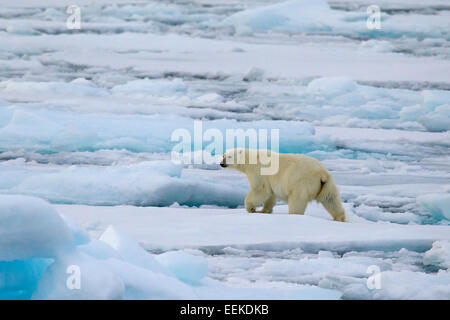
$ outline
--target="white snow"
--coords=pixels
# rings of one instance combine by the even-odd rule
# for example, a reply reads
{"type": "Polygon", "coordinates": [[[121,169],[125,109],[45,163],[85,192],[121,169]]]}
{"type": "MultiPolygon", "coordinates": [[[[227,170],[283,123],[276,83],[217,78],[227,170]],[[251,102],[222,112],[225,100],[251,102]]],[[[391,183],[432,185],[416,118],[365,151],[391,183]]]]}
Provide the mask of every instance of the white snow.
{"type": "Polygon", "coordinates": [[[19,260],[25,260],[38,257],[49,258],[53,257],[59,252],[67,247],[71,247],[73,239],[69,229],[53,207],[46,202],[40,199],[19,195],[0,195],[0,260],[6,261],[19,260]]]}
{"type": "Polygon", "coordinates": [[[128,95],[137,94],[155,96],[170,96],[179,94],[184,95],[188,88],[186,84],[180,79],[176,79],[169,81],[152,81],[148,79],[144,79],[142,80],[136,80],[128,82],[122,85],[118,85],[112,88],[112,93],[117,94],[128,95]]]}
{"type": "Polygon", "coordinates": [[[324,209],[318,205],[311,204],[308,208],[305,216],[287,215],[287,206],[277,206],[275,211],[283,214],[247,214],[244,209],[200,208],[201,209],[142,207],[118,206],[114,207],[93,207],[76,205],[72,206],[58,205],[58,210],[83,225],[88,226],[98,222],[92,230],[93,234],[100,234],[109,224],[117,226],[124,232],[138,241],[147,249],[172,249],[190,247],[217,246],[255,246],[263,248],[293,246],[329,250],[336,250],[347,247],[360,250],[380,249],[397,250],[403,247],[413,250],[422,250],[431,246],[434,240],[450,239],[450,234],[447,226],[426,226],[422,225],[408,226],[386,223],[373,223],[363,222],[341,223],[333,222],[324,209]]]}
{"type": "Polygon", "coordinates": [[[425,253],[424,258],[424,265],[430,265],[440,267],[446,269],[450,269],[450,242],[443,240],[434,242],[432,248],[425,253]]]}
{"type": "Polygon", "coordinates": [[[197,284],[205,277],[208,268],[208,264],[205,258],[188,254],[182,251],[170,251],[162,254],[158,255],[156,259],[160,263],[179,279],[187,283],[197,284]]]}
{"type": "Polygon", "coordinates": [[[434,111],[424,115],[419,118],[419,122],[420,122],[430,131],[446,131],[450,130],[450,104],[445,104],[447,105],[442,105],[436,108],[434,111]]]}
{"type": "Polygon", "coordinates": [[[439,221],[443,219],[450,220],[450,193],[437,193],[433,194],[429,194],[420,196],[417,199],[418,202],[429,211],[430,211],[435,219],[439,221]]]}
{"type": "Polygon", "coordinates": [[[121,0],[76,1],[81,11],[81,30],[70,30],[66,27],[68,0],[38,2],[2,0],[0,24],[0,299],[282,299],[449,299],[450,102],[450,18],[447,1],[330,0],[174,1],[169,3],[121,0]],[[245,175],[218,167],[223,149],[213,148],[205,131],[216,128],[225,137],[226,129],[280,129],[280,152],[304,153],[320,160],[336,179],[350,223],[335,223],[321,206],[311,202],[305,216],[287,216],[287,206],[280,201],[272,215],[248,215],[242,207],[249,186],[245,175]],[[196,121],[201,119],[203,142],[201,146],[185,140],[186,153],[181,158],[211,158],[211,162],[173,164],[171,150],[178,142],[170,138],[177,128],[193,136],[196,121]],[[67,264],[81,267],[82,290],[67,289],[67,264]],[[381,29],[367,29],[367,7],[376,3],[381,8],[381,29]],[[371,290],[366,283],[374,266],[381,270],[381,288],[371,290]]]}
{"type": "Polygon", "coordinates": [[[249,32],[254,30],[263,31],[271,30],[290,31],[328,31],[332,28],[329,26],[335,24],[340,17],[329,8],[326,2],[322,0],[318,1],[304,0],[292,0],[285,2],[279,3],[259,8],[246,10],[235,14],[224,20],[222,24],[229,25],[233,25],[239,33],[249,32]]]}
{"type": "MultiPolygon", "coordinates": [[[[185,252],[170,252],[157,256],[150,255],[135,242],[111,226],[103,233],[99,240],[89,239],[87,243],[76,246],[71,240],[69,227],[52,206],[39,199],[22,196],[0,196],[1,227],[0,278],[0,297],[4,299],[26,298],[41,299],[187,299],[224,298],[230,293],[223,285],[206,277],[207,262],[204,258],[191,255],[185,252]],[[25,227],[19,237],[18,227],[25,227]],[[40,226],[41,230],[36,230],[36,226],[40,226]],[[53,259],[46,259],[49,255],[53,259]],[[43,226],[49,229],[43,230],[43,226]]],[[[322,298],[335,299],[340,297],[339,293],[332,290],[300,286],[294,290],[284,291],[285,298],[298,299],[322,298]],[[314,296],[308,296],[312,291],[314,296]]],[[[273,292],[261,291],[257,289],[245,288],[243,293],[236,292],[235,298],[245,297],[250,293],[257,297],[262,295],[268,298],[278,298],[273,292]]]]}
{"type": "Polygon", "coordinates": [[[187,142],[187,147],[194,148],[194,138],[203,141],[203,149],[210,144],[205,136],[207,129],[214,129],[220,131],[222,139],[217,141],[224,151],[226,144],[227,130],[250,129],[258,130],[262,129],[266,130],[270,146],[271,131],[276,128],[284,138],[280,140],[280,151],[301,150],[305,152],[315,149],[333,148],[322,138],[314,136],[314,128],[306,122],[296,121],[292,122],[281,120],[275,121],[263,120],[251,122],[242,122],[226,119],[207,121],[202,122],[202,130],[199,137],[194,136],[194,119],[175,115],[151,115],[147,116],[137,115],[99,115],[91,113],[79,113],[44,109],[38,110],[31,110],[18,107],[7,107],[1,110],[3,125],[0,129],[0,150],[24,150],[42,153],[50,153],[64,151],[93,151],[105,149],[124,149],[134,152],[161,152],[170,153],[175,145],[179,144],[180,140],[171,140],[172,133],[178,129],[187,130],[190,134],[191,143],[187,142]]]}
{"type": "Polygon", "coordinates": [[[373,294],[376,299],[382,299],[387,297],[391,299],[435,299],[438,297],[446,300],[450,298],[450,273],[447,271],[440,271],[435,274],[430,274],[407,271],[398,272],[394,271],[381,272],[381,289],[373,294]]]}
{"type": "Polygon", "coordinates": [[[99,240],[107,244],[117,252],[120,257],[124,260],[128,261],[140,267],[154,271],[164,273],[168,273],[152,256],[147,254],[135,241],[123,235],[117,230],[113,226],[109,226],[101,236],[99,240]]]}
{"type": "Polygon", "coordinates": [[[332,42],[327,44],[322,41],[299,44],[279,43],[275,46],[263,43],[244,43],[234,40],[224,40],[197,38],[174,34],[167,35],[126,33],[108,35],[83,34],[65,35],[52,35],[30,36],[25,40],[13,37],[2,37],[5,51],[22,54],[30,50],[42,51],[50,48],[56,51],[44,54],[43,61],[55,61],[72,65],[84,65],[90,68],[111,69],[117,72],[131,68],[146,75],[156,75],[166,72],[175,72],[206,76],[240,74],[247,72],[250,60],[252,66],[264,69],[269,77],[319,77],[346,76],[355,80],[378,81],[420,81],[446,82],[450,64],[447,60],[440,60],[434,57],[422,57],[406,56],[391,52],[387,53],[358,51],[359,46],[352,43],[343,43],[340,47],[332,42]],[[137,51],[121,53],[116,51],[116,43],[137,51]],[[235,52],[231,50],[236,47],[242,47],[246,52],[235,52]],[[81,48],[92,48],[89,52],[81,48]],[[73,41],[77,46],[68,45],[73,41]],[[139,64],[135,64],[138,58],[139,64]]]}
{"type": "Polygon", "coordinates": [[[148,206],[168,206],[176,202],[183,205],[193,205],[211,204],[235,207],[242,203],[247,186],[237,187],[230,182],[219,185],[211,178],[201,179],[193,177],[181,177],[182,166],[174,164],[171,160],[157,160],[126,165],[116,165],[103,167],[89,166],[67,166],[50,168],[40,165],[24,165],[20,163],[1,164],[0,175],[2,179],[0,189],[3,193],[14,194],[24,194],[41,197],[56,203],[67,203],[71,204],[80,203],[92,205],[117,205],[126,204],[148,206]]]}
{"type": "Polygon", "coordinates": [[[385,14],[381,9],[381,27],[373,30],[368,29],[366,23],[369,16],[366,12],[354,12],[348,13],[331,9],[326,0],[291,0],[258,8],[241,11],[225,19],[221,24],[233,26],[236,32],[242,34],[257,32],[275,31],[291,33],[310,32],[332,33],[346,35],[396,38],[401,36],[448,37],[448,29],[450,25],[448,21],[449,16],[447,12],[438,13],[432,17],[419,14],[399,14],[395,15],[385,14]],[[417,28],[418,23],[421,27],[417,28]]]}
{"type": "MultiPolygon", "coordinates": [[[[54,255],[54,260],[42,259],[39,248],[33,252],[34,260],[0,262],[3,276],[13,270],[18,276],[6,282],[1,291],[2,297],[7,298],[31,296],[35,299],[128,299],[231,298],[286,298],[293,299],[339,298],[340,294],[328,288],[337,288],[350,298],[356,294],[377,299],[429,299],[449,297],[448,272],[442,270],[434,274],[427,274],[410,265],[420,257],[401,247],[420,251],[432,244],[432,249],[426,252],[423,259],[425,264],[447,268],[449,234],[444,226],[403,226],[391,224],[351,223],[339,223],[308,216],[247,214],[242,212],[232,213],[222,209],[195,209],[116,207],[105,207],[103,211],[91,207],[71,206],[57,206],[58,210],[72,218],[81,221],[86,225],[99,218],[103,224],[114,223],[103,232],[96,228],[94,233],[101,233],[100,240],[90,239],[88,243],[65,249],[54,255]],[[209,258],[199,250],[171,251],[158,255],[152,255],[146,252],[128,236],[137,237],[144,246],[156,248],[180,247],[201,248],[204,252],[210,250],[222,250],[231,258],[209,258]],[[364,286],[368,268],[376,264],[381,270],[381,288],[373,291],[364,286]],[[176,237],[167,232],[167,227],[174,222],[185,225],[196,221],[197,229],[195,234],[183,233],[176,237]],[[70,284],[75,285],[76,280],[68,279],[68,266],[75,266],[80,272],[82,286],[77,290],[69,290],[70,284]],[[216,275],[219,270],[234,273],[236,268],[243,270],[227,281],[225,285],[208,277],[216,275]],[[259,280],[251,286],[245,279],[237,280],[250,270],[259,280]],[[146,234],[137,232],[135,227],[128,229],[130,219],[137,225],[146,224],[146,234]],[[381,252],[372,250],[383,250],[395,252],[390,259],[380,260],[381,252]],[[268,255],[266,259],[252,257],[251,251],[260,250],[268,255]],[[232,256],[250,252],[250,257],[239,262],[232,256]],[[298,280],[302,285],[280,286],[284,281],[298,280]],[[327,240],[315,236],[319,223],[327,240]],[[126,230],[128,237],[117,230],[118,225],[126,230]],[[277,251],[283,254],[285,259],[277,259],[277,251]],[[308,252],[317,252],[316,255],[302,252],[301,247],[308,252]],[[267,236],[263,239],[259,236],[262,231],[267,236]],[[233,265],[227,266],[227,259],[232,261],[233,265]],[[203,225],[208,222],[209,233],[203,225]],[[177,244],[169,239],[182,240],[177,244]],[[248,227],[250,220],[253,229],[248,227]],[[269,277],[274,283],[267,282],[269,277]]],[[[24,210],[27,205],[19,204],[16,208],[24,210]]],[[[53,214],[58,215],[54,209],[48,206],[53,214]]],[[[15,239],[9,241],[14,245],[15,239]]],[[[33,235],[34,239],[41,237],[33,235]]]]}
{"type": "MultiPolygon", "coordinates": [[[[211,208],[190,209],[180,208],[139,208],[126,206],[97,208],[81,206],[57,206],[59,211],[76,219],[87,228],[92,235],[100,234],[108,224],[120,227],[124,232],[138,240],[143,247],[152,251],[182,249],[195,254],[195,258],[178,251],[170,251],[157,256],[157,260],[167,267],[179,278],[189,283],[203,274],[205,257],[210,262],[209,274],[235,288],[250,285],[250,281],[257,281],[250,286],[257,288],[271,287],[286,290],[296,287],[293,283],[317,285],[323,288],[338,289],[348,298],[401,299],[445,299],[449,297],[448,273],[428,274],[416,266],[422,262],[421,253],[433,246],[423,257],[423,263],[427,265],[446,266],[448,255],[446,248],[450,237],[447,226],[403,226],[398,224],[357,222],[341,223],[324,219],[319,207],[312,206],[304,217],[277,213],[270,215],[245,213],[243,209],[230,210],[211,208]],[[381,269],[381,290],[370,290],[367,286],[368,268],[375,265],[381,269]],[[201,252],[216,253],[210,256],[201,252]]],[[[217,297],[218,292],[230,297],[228,288],[214,292],[201,286],[196,292],[204,292],[211,298],[217,297]]],[[[277,211],[287,211],[282,206],[277,211]]],[[[245,290],[239,289],[240,294],[245,294],[245,290]]]]}

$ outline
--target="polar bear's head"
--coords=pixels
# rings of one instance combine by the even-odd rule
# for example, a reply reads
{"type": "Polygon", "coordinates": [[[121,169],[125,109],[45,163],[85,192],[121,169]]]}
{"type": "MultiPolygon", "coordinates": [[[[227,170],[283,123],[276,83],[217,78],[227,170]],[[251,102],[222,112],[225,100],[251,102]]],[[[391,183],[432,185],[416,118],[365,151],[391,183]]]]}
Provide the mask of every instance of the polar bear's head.
{"type": "Polygon", "coordinates": [[[263,175],[270,175],[275,174],[278,170],[279,161],[278,157],[278,153],[272,152],[268,150],[262,150],[239,148],[229,149],[224,153],[222,161],[220,162],[220,166],[224,168],[229,168],[238,170],[245,173],[250,168],[260,168],[260,172],[263,175]]]}
{"type": "MultiPolygon", "coordinates": [[[[234,149],[229,149],[224,153],[223,158],[220,164],[221,167],[228,168],[239,169],[242,165],[251,164],[249,163],[251,162],[246,160],[250,160],[248,156],[249,153],[247,149],[241,148],[238,148],[234,149]]],[[[256,159],[253,164],[257,164],[257,160],[256,159]]]]}

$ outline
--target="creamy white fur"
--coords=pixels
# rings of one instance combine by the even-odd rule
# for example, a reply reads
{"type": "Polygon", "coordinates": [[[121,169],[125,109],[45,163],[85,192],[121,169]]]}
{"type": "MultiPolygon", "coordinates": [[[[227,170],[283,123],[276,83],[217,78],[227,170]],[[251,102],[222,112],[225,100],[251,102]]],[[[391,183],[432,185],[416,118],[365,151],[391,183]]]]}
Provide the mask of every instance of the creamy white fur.
{"type": "Polygon", "coordinates": [[[307,205],[310,201],[315,200],[322,204],[336,221],[345,221],[345,212],[342,206],[339,192],[331,175],[318,160],[299,154],[280,154],[266,150],[238,149],[230,149],[225,152],[221,165],[225,167],[235,169],[246,174],[250,185],[250,190],[245,200],[245,206],[248,212],[271,213],[276,203],[277,198],[288,203],[290,214],[304,214],[307,205]],[[278,160],[278,170],[273,174],[268,175],[262,174],[264,167],[270,166],[265,159],[278,160]],[[255,209],[263,204],[261,211],[255,209]]]}

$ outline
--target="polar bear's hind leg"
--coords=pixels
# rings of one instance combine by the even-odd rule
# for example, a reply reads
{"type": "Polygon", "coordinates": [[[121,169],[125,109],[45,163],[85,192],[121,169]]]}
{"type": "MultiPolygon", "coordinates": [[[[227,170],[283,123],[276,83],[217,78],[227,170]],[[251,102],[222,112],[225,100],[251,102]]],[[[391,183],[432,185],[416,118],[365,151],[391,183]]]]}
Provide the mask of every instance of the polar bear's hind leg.
{"type": "Polygon", "coordinates": [[[294,192],[289,196],[288,201],[288,206],[289,214],[299,214],[303,215],[306,209],[308,202],[308,198],[304,193],[298,192],[294,192]]]}
{"type": "Polygon", "coordinates": [[[345,211],[342,206],[341,201],[338,190],[331,176],[326,177],[322,179],[322,187],[316,199],[316,200],[322,204],[327,211],[328,211],[335,221],[339,221],[344,222],[346,221],[345,211]]]}
{"type": "Polygon", "coordinates": [[[343,222],[346,221],[345,212],[341,204],[340,199],[337,199],[335,195],[331,194],[328,194],[325,198],[325,199],[319,201],[330,214],[333,218],[335,221],[339,221],[343,222]]]}

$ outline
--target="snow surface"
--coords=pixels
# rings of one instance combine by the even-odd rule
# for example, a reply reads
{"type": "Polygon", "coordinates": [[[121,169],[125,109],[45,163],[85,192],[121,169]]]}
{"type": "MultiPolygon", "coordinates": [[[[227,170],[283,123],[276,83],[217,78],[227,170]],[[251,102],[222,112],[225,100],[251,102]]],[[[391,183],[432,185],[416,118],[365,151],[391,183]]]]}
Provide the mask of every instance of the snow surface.
{"type": "Polygon", "coordinates": [[[426,253],[424,257],[424,265],[432,265],[440,267],[444,269],[450,268],[450,241],[437,241],[433,243],[432,248],[428,251],[426,253]]]}
{"type": "Polygon", "coordinates": [[[418,14],[412,14],[406,15],[402,14],[392,15],[383,12],[381,19],[382,28],[370,30],[365,25],[368,15],[364,12],[353,12],[349,13],[331,9],[326,0],[292,0],[263,7],[239,12],[225,19],[222,23],[233,26],[238,33],[250,33],[256,31],[275,31],[292,33],[305,32],[316,32],[368,37],[380,37],[395,38],[405,36],[412,36],[436,38],[448,38],[449,20],[449,15],[447,11],[440,12],[432,17],[418,14]],[[421,28],[414,28],[416,24],[421,24],[421,28]]]}
{"type": "Polygon", "coordinates": [[[348,212],[350,223],[336,223],[329,218],[323,208],[318,205],[311,204],[308,208],[305,216],[293,216],[287,214],[287,206],[276,206],[276,214],[247,214],[244,209],[200,208],[190,208],[176,207],[164,208],[150,207],[146,208],[122,206],[95,208],[97,207],[70,205],[57,205],[58,210],[84,226],[95,235],[102,232],[107,225],[121,226],[121,230],[136,239],[148,250],[154,250],[162,248],[166,250],[189,247],[220,246],[234,245],[248,247],[288,247],[293,246],[315,250],[338,250],[345,247],[365,251],[375,249],[398,250],[402,248],[418,251],[423,251],[431,246],[434,241],[450,239],[449,226],[428,226],[422,225],[410,226],[388,223],[371,223],[348,212]]]}
{"type": "Polygon", "coordinates": [[[136,1],[122,0],[76,1],[81,10],[81,30],[66,29],[67,7],[74,3],[64,0],[44,1],[2,0],[0,20],[0,299],[80,299],[242,298],[449,299],[450,96],[449,4],[444,0],[349,1],[345,0],[231,1],[136,1]],[[193,134],[195,121],[200,119],[204,130],[216,129],[225,135],[227,129],[280,129],[280,152],[304,153],[321,160],[336,179],[350,223],[334,223],[323,208],[312,202],[305,216],[288,216],[286,204],[279,202],[273,215],[244,214],[243,203],[249,185],[244,175],[219,168],[220,150],[212,150],[206,138],[201,147],[191,141],[189,157],[208,156],[214,162],[174,164],[170,154],[177,141],[170,141],[173,130],[184,129],[193,134]],[[82,269],[82,290],[66,290],[67,264],[78,264],[82,269]],[[381,29],[367,29],[367,6],[377,4],[381,10],[381,29]],[[372,266],[380,267],[382,288],[372,290],[366,285],[372,266]]]}
{"type": "MultiPolygon", "coordinates": [[[[227,296],[230,290],[218,282],[206,277],[208,262],[202,257],[194,256],[185,252],[170,252],[159,255],[151,255],[135,242],[111,226],[103,233],[99,240],[87,238],[85,243],[77,244],[72,241],[70,230],[74,225],[66,224],[64,220],[52,206],[41,199],[23,196],[0,196],[2,218],[0,268],[0,298],[8,299],[109,299],[207,299],[213,296],[220,299],[227,296]],[[20,225],[28,228],[19,234],[17,229],[20,225]],[[37,225],[48,228],[47,230],[33,230],[37,225]],[[70,277],[78,275],[79,279],[70,277]]],[[[315,299],[319,298],[336,299],[341,295],[338,291],[303,285],[283,292],[284,298],[297,299],[315,299]]],[[[241,295],[239,291],[233,293],[234,298],[244,297],[277,299],[277,292],[246,288],[241,295]]],[[[74,233],[79,232],[79,227],[75,226],[74,233]]]]}
{"type": "Polygon", "coordinates": [[[37,255],[44,258],[52,257],[66,247],[70,247],[73,241],[72,234],[62,219],[51,205],[40,199],[23,196],[18,196],[0,195],[0,258],[2,261],[25,260],[33,258],[37,255]]]}
{"type": "Polygon", "coordinates": [[[431,211],[433,215],[436,220],[446,219],[449,220],[450,218],[450,194],[446,193],[441,194],[430,194],[418,197],[417,201],[423,205],[427,210],[431,211]]]}
{"type": "MultiPolygon", "coordinates": [[[[108,225],[120,226],[126,234],[138,240],[142,246],[151,252],[166,252],[157,256],[157,260],[181,279],[188,276],[191,282],[204,273],[204,262],[197,257],[201,257],[209,262],[209,275],[225,282],[233,287],[250,286],[257,288],[294,288],[299,284],[315,285],[323,288],[336,289],[343,293],[343,298],[406,299],[450,299],[450,283],[448,279],[448,245],[450,238],[447,226],[406,226],[389,223],[372,223],[360,220],[351,214],[349,223],[341,223],[328,220],[319,206],[310,206],[305,216],[288,216],[286,206],[280,206],[273,215],[245,213],[243,209],[194,208],[142,208],[125,206],[96,208],[85,206],[61,206],[56,206],[60,212],[77,220],[94,236],[102,233],[108,225]],[[381,290],[370,290],[366,285],[370,266],[378,266],[381,271],[381,290]],[[173,250],[185,250],[198,258],[191,257],[185,253],[173,250]],[[427,273],[435,268],[440,269],[437,273],[427,273]]],[[[216,293],[208,292],[209,297],[218,297],[216,293]]],[[[219,292],[227,295],[227,290],[219,292]]]]}

